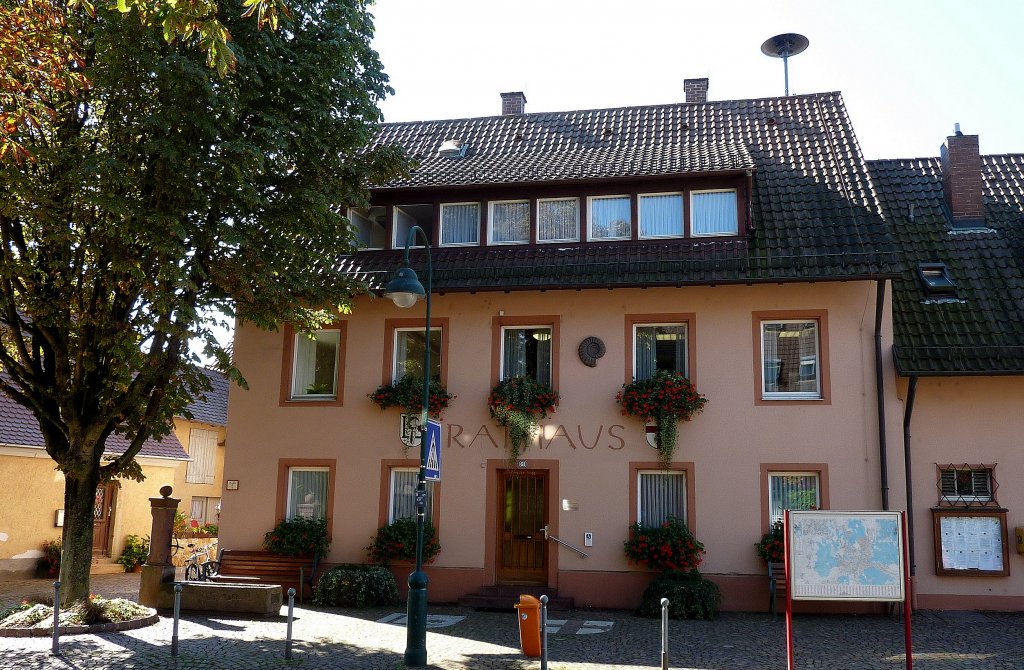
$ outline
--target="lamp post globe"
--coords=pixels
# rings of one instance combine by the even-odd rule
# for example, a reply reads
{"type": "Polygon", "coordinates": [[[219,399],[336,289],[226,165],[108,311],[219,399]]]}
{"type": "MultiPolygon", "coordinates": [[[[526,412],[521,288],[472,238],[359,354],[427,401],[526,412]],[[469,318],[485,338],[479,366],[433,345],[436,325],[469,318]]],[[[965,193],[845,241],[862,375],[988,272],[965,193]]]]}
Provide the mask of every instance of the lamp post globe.
{"type": "Polygon", "coordinates": [[[383,296],[392,300],[400,308],[412,307],[418,301],[426,297],[426,293],[414,270],[407,264],[399,269],[394,278],[387,286],[383,296]]]}

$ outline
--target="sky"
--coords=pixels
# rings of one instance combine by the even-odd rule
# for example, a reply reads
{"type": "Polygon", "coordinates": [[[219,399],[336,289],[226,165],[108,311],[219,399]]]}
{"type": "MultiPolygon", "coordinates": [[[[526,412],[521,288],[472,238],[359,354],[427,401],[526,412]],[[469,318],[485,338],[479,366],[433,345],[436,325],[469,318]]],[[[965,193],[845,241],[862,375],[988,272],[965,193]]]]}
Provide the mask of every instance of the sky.
{"type": "Polygon", "coordinates": [[[718,2],[639,0],[611,2],[604,0],[377,0],[370,10],[375,17],[375,45],[395,93],[380,105],[386,122],[499,115],[501,91],[524,91],[527,113],[683,102],[683,79],[709,77],[709,100],[747,99],[784,95],[783,61],[762,55],[760,45],[775,34],[796,32],[809,38],[808,50],[789,59],[790,94],[841,91],[866,159],[934,156],[958,121],[964,134],[978,134],[982,153],[1024,153],[1024,5],[1023,1],[863,0],[858,2],[777,0],[718,2]]]}

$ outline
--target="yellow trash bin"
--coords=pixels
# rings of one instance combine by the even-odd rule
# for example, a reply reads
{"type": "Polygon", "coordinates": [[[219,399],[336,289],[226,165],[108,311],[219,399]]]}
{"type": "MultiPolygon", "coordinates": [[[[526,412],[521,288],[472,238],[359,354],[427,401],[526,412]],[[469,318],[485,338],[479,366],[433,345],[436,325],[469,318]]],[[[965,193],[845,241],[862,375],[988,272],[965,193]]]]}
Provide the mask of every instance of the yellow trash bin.
{"type": "Polygon", "coordinates": [[[519,596],[520,600],[515,606],[519,625],[521,648],[526,657],[541,657],[541,645],[540,614],[540,601],[535,597],[523,594],[519,596]]]}

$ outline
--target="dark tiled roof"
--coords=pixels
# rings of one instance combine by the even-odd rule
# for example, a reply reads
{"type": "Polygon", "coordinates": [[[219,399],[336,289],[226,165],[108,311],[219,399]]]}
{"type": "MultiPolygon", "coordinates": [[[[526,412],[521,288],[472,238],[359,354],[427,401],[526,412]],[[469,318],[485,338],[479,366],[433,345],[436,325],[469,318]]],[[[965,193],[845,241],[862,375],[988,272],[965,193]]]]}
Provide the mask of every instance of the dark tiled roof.
{"type": "MultiPolygon", "coordinates": [[[[848,279],[894,275],[900,268],[878,208],[864,161],[839,93],[826,93],[790,97],[390,124],[384,125],[378,143],[398,142],[422,160],[410,178],[383,185],[377,189],[459,187],[579,179],[659,176],[712,171],[751,170],[754,188],[751,212],[754,228],[745,238],[728,241],[684,240],[525,246],[441,248],[434,250],[435,290],[484,290],[633,285],[678,285],[715,282],[848,279]],[[438,158],[437,149],[449,138],[469,144],[465,159],[438,158]]],[[[396,253],[367,251],[345,260],[350,271],[378,288],[397,268],[396,253]]],[[[414,251],[413,266],[422,270],[425,262],[414,251]]]]}
{"type": "Polygon", "coordinates": [[[229,382],[223,374],[213,370],[204,368],[200,370],[208,379],[212,388],[204,393],[196,400],[187,407],[187,411],[191,414],[193,419],[197,421],[220,426],[227,425],[227,407],[229,382]]]}
{"type": "MultiPolygon", "coordinates": [[[[45,448],[44,440],[35,417],[28,409],[20,405],[4,394],[0,392],[0,445],[45,448]]],[[[188,460],[188,455],[172,432],[158,441],[150,439],[144,443],[139,455],[180,460],[188,460]]],[[[128,441],[121,435],[113,434],[107,438],[105,453],[115,455],[123,453],[128,448],[128,441]]]]}
{"type": "Polygon", "coordinates": [[[893,310],[896,365],[901,374],[930,375],[969,374],[973,375],[1024,374],[1024,184],[1024,155],[982,156],[985,203],[985,230],[952,231],[944,198],[939,158],[870,161],[869,166],[893,235],[906,258],[907,270],[893,285],[893,310]],[[956,295],[949,300],[927,295],[915,271],[919,263],[944,263],[956,285],[956,295]]]}

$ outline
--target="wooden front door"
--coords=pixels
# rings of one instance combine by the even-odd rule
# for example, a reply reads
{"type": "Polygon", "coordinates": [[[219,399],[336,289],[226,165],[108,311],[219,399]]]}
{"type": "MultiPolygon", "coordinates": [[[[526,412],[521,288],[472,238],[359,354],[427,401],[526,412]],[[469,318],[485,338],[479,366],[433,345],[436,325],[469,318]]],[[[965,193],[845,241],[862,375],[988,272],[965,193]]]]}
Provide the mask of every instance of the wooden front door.
{"type": "Polygon", "coordinates": [[[93,545],[93,554],[100,556],[110,556],[111,534],[113,526],[113,515],[115,507],[116,487],[113,483],[99,486],[96,491],[93,513],[94,518],[93,545]]]}
{"type": "Polygon", "coordinates": [[[548,472],[541,470],[499,470],[499,487],[497,555],[497,582],[503,584],[547,585],[547,541],[542,530],[548,523],[547,510],[548,472]]]}

